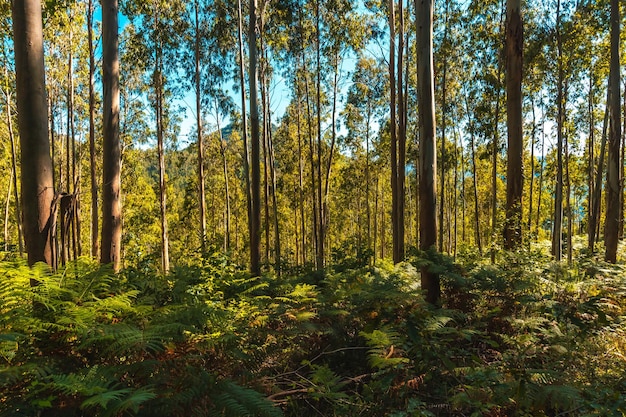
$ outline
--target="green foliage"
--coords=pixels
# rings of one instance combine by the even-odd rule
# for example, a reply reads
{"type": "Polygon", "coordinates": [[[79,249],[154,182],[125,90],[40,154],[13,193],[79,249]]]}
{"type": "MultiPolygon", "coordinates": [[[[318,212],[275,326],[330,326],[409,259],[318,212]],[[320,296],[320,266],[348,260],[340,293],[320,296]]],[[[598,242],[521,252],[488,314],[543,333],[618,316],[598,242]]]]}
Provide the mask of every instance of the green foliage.
{"type": "Polygon", "coordinates": [[[310,276],[250,277],[223,255],[212,251],[163,277],[141,268],[128,269],[118,276],[83,259],[54,274],[41,264],[32,269],[17,261],[0,262],[0,415],[195,416],[461,416],[621,416],[626,410],[625,276],[623,267],[586,258],[569,268],[537,253],[500,254],[500,262],[490,266],[471,256],[459,264],[434,253],[416,253],[409,263],[368,267],[346,258],[317,285],[310,284],[310,276]],[[443,305],[435,309],[422,301],[417,267],[427,266],[441,275],[444,290],[443,305]],[[30,288],[30,280],[35,279],[40,285],[30,288]]]}

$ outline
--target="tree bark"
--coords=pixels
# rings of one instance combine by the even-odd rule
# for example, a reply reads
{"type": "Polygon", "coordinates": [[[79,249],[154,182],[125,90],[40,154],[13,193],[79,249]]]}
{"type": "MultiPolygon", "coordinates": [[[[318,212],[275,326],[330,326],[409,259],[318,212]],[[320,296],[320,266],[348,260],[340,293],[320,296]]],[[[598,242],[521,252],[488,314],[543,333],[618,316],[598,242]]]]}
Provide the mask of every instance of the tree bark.
{"type": "Polygon", "coordinates": [[[558,61],[557,96],[557,106],[558,110],[557,121],[557,171],[556,178],[554,220],[552,242],[552,254],[558,262],[562,259],[562,228],[563,206],[563,164],[562,160],[563,144],[563,115],[564,111],[563,94],[563,82],[564,76],[562,50],[561,30],[560,25],[560,0],[557,0],[557,7],[556,30],[558,61]]]}
{"type": "Polygon", "coordinates": [[[244,60],[243,33],[243,17],[241,0],[238,0],[238,33],[239,55],[239,68],[242,110],[242,124],[243,152],[244,174],[246,190],[247,217],[248,221],[248,228],[249,236],[253,235],[252,222],[252,206],[250,172],[250,160],[248,140],[248,123],[246,107],[246,94],[245,77],[244,60]]]}
{"type": "Polygon", "coordinates": [[[390,125],[391,157],[391,169],[392,215],[392,240],[393,248],[392,250],[394,263],[400,262],[398,255],[399,240],[398,219],[398,167],[397,163],[398,155],[397,123],[396,108],[397,103],[396,90],[396,61],[395,56],[396,48],[395,17],[395,4],[394,0],[389,0],[388,7],[390,39],[389,46],[389,70],[390,108],[390,117],[389,121],[390,125]]]}
{"type": "MultiPolygon", "coordinates": [[[[420,249],[425,251],[430,249],[437,244],[437,198],[436,181],[437,173],[435,121],[434,84],[433,53],[433,0],[416,0],[415,10],[416,14],[418,54],[418,93],[420,144],[420,249]]],[[[424,266],[421,271],[421,285],[426,294],[426,301],[432,304],[438,304],[440,299],[440,287],[439,276],[424,266]]]]}
{"type": "Polygon", "coordinates": [[[523,184],[523,151],[524,147],[523,132],[522,107],[523,34],[523,26],[520,8],[522,0],[507,0],[506,41],[506,52],[507,114],[507,137],[508,141],[507,162],[507,187],[506,218],[504,234],[504,247],[509,250],[520,248],[522,241],[522,206],[523,184]]]}
{"type": "MultiPolygon", "coordinates": [[[[200,238],[201,248],[203,254],[206,250],[206,206],[205,185],[204,162],[204,143],[202,118],[200,70],[200,44],[201,40],[199,22],[198,0],[194,1],[195,21],[195,36],[194,49],[195,71],[196,118],[197,136],[197,159],[198,181],[198,190],[200,238]]],[[[245,90],[242,85],[242,91],[245,98],[245,90]]],[[[244,116],[245,121],[245,111],[244,116]]]]}
{"type": "Polygon", "coordinates": [[[483,252],[480,225],[480,216],[478,196],[477,177],[476,152],[475,147],[474,125],[472,116],[470,112],[468,93],[465,97],[469,128],[470,142],[472,166],[473,191],[474,199],[475,240],[480,254],[483,252]]]}
{"type": "MultiPolygon", "coordinates": [[[[593,252],[595,252],[595,245],[597,237],[599,233],[599,222],[601,207],[602,185],[604,170],[604,163],[606,152],[607,134],[609,119],[609,106],[606,106],[601,139],[600,154],[598,158],[598,162],[595,173],[594,191],[592,195],[592,210],[589,222],[589,240],[588,238],[589,249],[593,252]]],[[[610,90],[607,90],[607,103],[610,99],[610,90]]]]}
{"type": "Polygon", "coordinates": [[[252,211],[250,245],[250,272],[255,276],[260,276],[260,226],[261,222],[260,207],[260,137],[258,103],[258,82],[257,59],[257,18],[256,14],[257,0],[250,0],[249,39],[249,54],[250,64],[249,68],[250,98],[251,152],[251,201],[252,211]]]}
{"type": "Polygon", "coordinates": [[[104,91],[103,98],[103,186],[102,209],[103,213],[101,255],[101,264],[112,264],[114,271],[120,271],[121,235],[121,152],[119,126],[120,97],[119,86],[119,59],[118,36],[118,0],[102,0],[103,20],[103,87],[104,91]]]}
{"type": "MultiPolygon", "coordinates": [[[[9,91],[8,80],[7,76],[7,83],[5,92],[7,119],[7,125],[11,149],[11,177],[14,201],[15,218],[18,237],[18,245],[20,256],[24,250],[23,246],[22,229],[22,219],[20,205],[19,190],[17,184],[18,179],[17,172],[17,157],[13,124],[13,117],[11,109],[11,95],[9,91]]],[[[5,69],[5,76],[9,71],[5,69]]]]}
{"type": "MultiPolygon", "coordinates": [[[[55,263],[52,241],[52,232],[54,219],[52,215],[54,197],[52,164],[48,131],[48,114],[46,98],[41,0],[14,0],[12,4],[12,15],[17,86],[18,120],[21,150],[21,186],[24,226],[24,234],[29,266],[39,262],[44,262],[53,267],[55,263]]],[[[31,278],[31,285],[36,285],[37,281],[31,278]]]]}
{"type": "Polygon", "coordinates": [[[619,235],[620,205],[621,184],[619,163],[620,163],[621,128],[620,89],[621,82],[620,69],[620,21],[619,0],[611,0],[611,48],[610,77],[609,128],[607,178],[607,207],[605,229],[605,261],[616,263],[619,235]]]}
{"type": "Polygon", "coordinates": [[[95,92],[94,88],[95,78],[95,55],[93,41],[93,19],[94,9],[93,0],[89,0],[88,4],[87,15],[88,44],[89,52],[89,137],[90,169],[91,213],[91,254],[93,258],[97,258],[100,251],[99,232],[98,193],[95,136],[95,92]]]}

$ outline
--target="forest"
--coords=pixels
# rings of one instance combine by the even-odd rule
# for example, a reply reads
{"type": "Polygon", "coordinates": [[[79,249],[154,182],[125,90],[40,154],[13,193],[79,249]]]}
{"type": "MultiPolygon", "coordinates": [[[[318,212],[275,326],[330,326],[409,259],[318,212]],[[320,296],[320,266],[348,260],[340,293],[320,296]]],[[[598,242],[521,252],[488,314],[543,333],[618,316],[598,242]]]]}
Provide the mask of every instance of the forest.
{"type": "Polygon", "coordinates": [[[624,64],[624,4],[618,0],[68,0],[0,0],[0,326],[0,417],[111,416],[399,416],[626,416],[626,248],[624,240],[626,141],[626,82],[621,75],[624,64]]]}

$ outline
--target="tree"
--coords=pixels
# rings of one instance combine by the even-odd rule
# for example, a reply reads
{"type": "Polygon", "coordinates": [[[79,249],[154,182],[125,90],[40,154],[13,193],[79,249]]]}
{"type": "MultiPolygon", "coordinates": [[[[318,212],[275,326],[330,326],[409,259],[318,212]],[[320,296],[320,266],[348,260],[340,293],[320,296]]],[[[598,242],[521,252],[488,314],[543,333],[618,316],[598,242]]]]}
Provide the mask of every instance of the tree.
{"type": "Polygon", "coordinates": [[[521,0],[507,0],[506,41],[506,77],[507,99],[507,124],[508,140],[507,163],[507,189],[505,235],[504,247],[509,250],[520,246],[522,242],[522,205],[523,183],[523,148],[524,150],[522,111],[522,89],[523,25],[520,10],[521,0]]]}
{"type": "MultiPolygon", "coordinates": [[[[420,249],[425,251],[433,248],[437,242],[437,209],[436,180],[437,172],[435,122],[433,57],[432,39],[433,35],[433,0],[416,0],[415,8],[417,31],[418,69],[418,81],[420,145],[420,183],[419,187],[420,205],[420,249]]],[[[426,293],[426,301],[432,304],[438,304],[440,297],[440,290],[439,275],[429,270],[428,266],[423,266],[421,272],[421,284],[426,293]]]]}
{"type": "MultiPolygon", "coordinates": [[[[54,217],[54,203],[53,172],[48,133],[48,111],[46,98],[42,17],[41,2],[37,0],[15,0],[12,4],[15,62],[17,85],[18,125],[20,136],[22,173],[21,178],[21,191],[24,225],[24,234],[29,266],[39,262],[44,262],[51,266],[56,266],[52,240],[54,217]]],[[[31,285],[35,285],[37,281],[31,280],[31,285]]]]}
{"type": "Polygon", "coordinates": [[[120,195],[121,173],[121,155],[119,125],[120,105],[119,75],[118,22],[118,0],[102,0],[103,58],[103,181],[103,213],[101,259],[102,264],[112,264],[115,271],[120,269],[121,233],[121,208],[120,195]]]}
{"type": "Polygon", "coordinates": [[[620,16],[618,0],[611,0],[611,15],[610,19],[611,31],[611,45],[609,97],[609,126],[607,180],[607,207],[605,227],[605,260],[612,263],[616,262],[619,233],[620,213],[620,197],[622,185],[620,175],[620,159],[621,131],[620,86],[621,82],[620,71],[620,16]]]}
{"type": "Polygon", "coordinates": [[[93,0],[88,0],[87,13],[88,46],[89,52],[89,143],[90,165],[91,214],[91,253],[92,257],[96,258],[100,250],[99,233],[98,206],[98,191],[96,161],[95,128],[95,93],[94,89],[95,77],[95,57],[93,35],[93,25],[94,9],[93,0]]]}
{"type": "Polygon", "coordinates": [[[261,214],[260,207],[261,203],[260,192],[260,136],[258,102],[257,41],[257,0],[250,0],[249,41],[249,58],[250,62],[249,67],[250,114],[251,168],[251,204],[252,210],[250,241],[250,270],[253,275],[260,276],[260,236],[261,214]]]}

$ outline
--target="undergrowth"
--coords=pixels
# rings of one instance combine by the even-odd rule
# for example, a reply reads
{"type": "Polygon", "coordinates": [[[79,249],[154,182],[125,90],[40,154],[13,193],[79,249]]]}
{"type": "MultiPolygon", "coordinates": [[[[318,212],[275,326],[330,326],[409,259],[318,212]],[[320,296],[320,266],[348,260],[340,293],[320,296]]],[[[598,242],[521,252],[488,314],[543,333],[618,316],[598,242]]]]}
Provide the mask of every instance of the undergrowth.
{"type": "Polygon", "coordinates": [[[279,278],[270,274],[253,279],[220,253],[209,254],[162,277],[145,267],[129,268],[118,275],[83,258],[52,274],[43,264],[30,269],[20,261],[0,261],[0,416],[473,416],[622,416],[626,411],[626,333],[625,315],[626,277],[623,265],[610,265],[593,258],[583,258],[570,268],[539,253],[501,253],[497,264],[488,265],[469,253],[454,261],[436,253],[414,253],[408,262],[394,266],[384,262],[368,267],[366,254],[358,252],[356,258],[340,259],[321,276],[303,273],[279,278]],[[425,265],[442,275],[443,305],[436,309],[422,302],[419,269],[425,265]],[[40,284],[31,289],[31,278],[40,284]]]}

